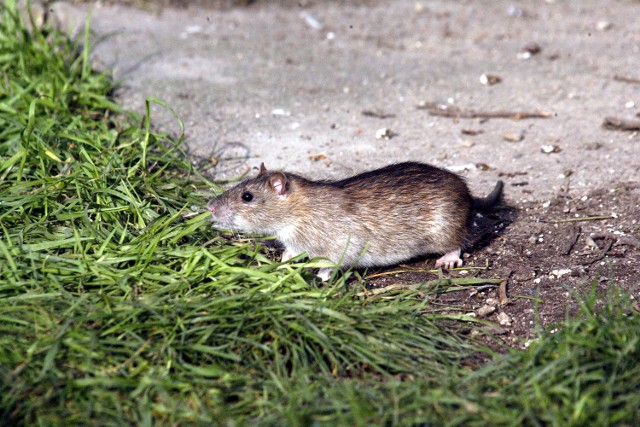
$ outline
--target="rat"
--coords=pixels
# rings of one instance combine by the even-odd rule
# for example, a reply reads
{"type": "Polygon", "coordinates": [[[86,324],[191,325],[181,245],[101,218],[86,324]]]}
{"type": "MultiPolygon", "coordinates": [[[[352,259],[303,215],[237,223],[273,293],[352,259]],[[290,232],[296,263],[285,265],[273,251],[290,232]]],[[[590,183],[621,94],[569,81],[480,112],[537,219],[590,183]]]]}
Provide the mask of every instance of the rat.
{"type": "MultiPolygon", "coordinates": [[[[485,198],[473,197],[464,179],[453,172],[427,164],[415,162],[405,162],[391,165],[340,180],[327,180],[313,181],[292,173],[281,171],[268,171],[262,162],[257,177],[245,180],[212,200],[208,206],[215,227],[242,232],[275,235],[284,246],[282,263],[304,252],[311,258],[326,258],[338,266],[363,268],[389,266],[420,256],[430,254],[443,254],[435,263],[436,268],[450,269],[462,266],[461,251],[465,246],[473,210],[488,210],[500,201],[504,182],[498,181],[493,191],[485,198]]],[[[329,279],[334,268],[322,268],[317,275],[324,281],[329,279]]]]}

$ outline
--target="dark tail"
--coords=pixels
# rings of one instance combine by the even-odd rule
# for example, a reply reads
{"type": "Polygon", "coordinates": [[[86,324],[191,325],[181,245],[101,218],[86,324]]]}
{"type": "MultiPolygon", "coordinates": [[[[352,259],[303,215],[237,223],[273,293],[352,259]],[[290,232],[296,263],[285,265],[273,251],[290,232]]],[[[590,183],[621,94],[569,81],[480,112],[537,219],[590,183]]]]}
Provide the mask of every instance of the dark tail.
{"type": "Polygon", "coordinates": [[[473,198],[473,208],[479,210],[489,210],[500,202],[502,197],[502,192],[504,185],[503,181],[499,180],[496,184],[492,192],[487,196],[483,198],[473,198]]]}

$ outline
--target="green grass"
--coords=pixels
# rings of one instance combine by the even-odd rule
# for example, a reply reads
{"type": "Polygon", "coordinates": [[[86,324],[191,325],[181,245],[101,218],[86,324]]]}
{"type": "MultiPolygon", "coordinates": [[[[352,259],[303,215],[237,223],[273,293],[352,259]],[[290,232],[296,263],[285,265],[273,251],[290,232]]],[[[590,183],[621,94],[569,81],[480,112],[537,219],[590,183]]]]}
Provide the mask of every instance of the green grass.
{"type": "Polygon", "coordinates": [[[27,32],[8,1],[0,25],[0,334],[0,425],[311,425],[587,425],[637,425],[640,402],[640,321],[623,298],[613,296],[596,315],[594,295],[584,295],[582,313],[555,334],[544,334],[527,351],[496,355],[460,331],[475,327],[471,320],[448,315],[423,296],[443,291],[444,282],[429,281],[411,288],[364,298],[361,282],[346,275],[327,285],[319,284],[304,263],[282,264],[269,260],[256,244],[230,242],[211,228],[204,207],[215,185],[198,174],[181,148],[182,138],[153,132],[148,111],[145,119],[122,110],[112,101],[113,81],[90,68],[87,32],[83,48],[51,30],[27,32]]]}

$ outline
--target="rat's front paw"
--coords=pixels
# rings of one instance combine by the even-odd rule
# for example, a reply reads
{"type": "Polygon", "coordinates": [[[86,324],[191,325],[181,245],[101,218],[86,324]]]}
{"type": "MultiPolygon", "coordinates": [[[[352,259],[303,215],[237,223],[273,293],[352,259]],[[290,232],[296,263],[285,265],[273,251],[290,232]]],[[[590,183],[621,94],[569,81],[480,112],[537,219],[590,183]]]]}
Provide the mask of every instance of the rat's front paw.
{"type": "Polygon", "coordinates": [[[460,257],[461,252],[459,248],[458,250],[452,251],[447,253],[441,257],[436,261],[435,267],[438,268],[442,267],[446,269],[452,269],[456,267],[460,267],[463,265],[463,261],[460,257]]]}
{"type": "Polygon", "coordinates": [[[287,248],[283,251],[281,262],[286,262],[298,254],[296,254],[294,252],[287,248]]]}
{"type": "Polygon", "coordinates": [[[321,268],[316,275],[318,277],[324,282],[329,280],[333,271],[333,268],[321,268]]]}

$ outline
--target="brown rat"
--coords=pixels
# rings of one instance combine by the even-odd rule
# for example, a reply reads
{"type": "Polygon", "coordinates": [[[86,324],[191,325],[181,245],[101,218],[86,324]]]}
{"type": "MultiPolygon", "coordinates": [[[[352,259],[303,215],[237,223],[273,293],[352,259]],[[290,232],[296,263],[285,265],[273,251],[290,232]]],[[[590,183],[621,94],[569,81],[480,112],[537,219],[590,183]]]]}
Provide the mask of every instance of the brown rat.
{"type": "MultiPolygon", "coordinates": [[[[424,254],[445,254],[436,261],[436,267],[452,268],[463,264],[460,255],[468,233],[472,209],[487,209],[495,205],[501,197],[503,182],[499,181],[490,195],[483,199],[473,198],[463,179],[455,173],[416,161],[391,165],[338,181],[312,181],[291,173],[279,171],[268,171],[262,163],[258,177],[243,182],[212,200],[209,205],[216,226],[232,230],[276,236],[284,246],[283,261],[305,252],[311,257],[322,257],[342,266],[367,267],[392,265],[424,254]]],[[[332,269],[322,269],[318,275],[326,281],[332,269]]]]}

